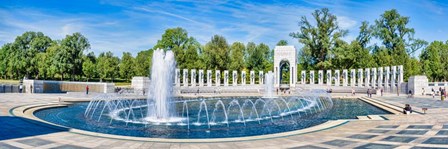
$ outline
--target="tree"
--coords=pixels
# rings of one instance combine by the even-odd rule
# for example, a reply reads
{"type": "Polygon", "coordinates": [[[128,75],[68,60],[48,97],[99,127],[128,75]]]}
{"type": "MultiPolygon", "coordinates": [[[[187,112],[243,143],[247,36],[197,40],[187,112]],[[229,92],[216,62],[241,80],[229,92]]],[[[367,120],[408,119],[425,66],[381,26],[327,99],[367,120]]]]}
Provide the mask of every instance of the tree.
{"type": "Polygon", "coordinates": [[[230,51],[229,46],[226,40],[223,36],[215,35],[214,35],[209,42],[205,45],[204,52],[204,59],[207,65],[207,68],[221,70],[226,70],[228,69],[228,65],[230,61],[229,55],[230,51]]]}
{"type": "Polygon", "coordinates": [[[13,51],[13,64],[17,73],[16,72],[16,77],[21,78],[17,77],[23,74],[27,77],[31,77],[37,75],[38,69],[37,65],[38,60],[36,56],[37,54],[45,51],[50,45],[53,41],[47,36],[46,36],[41,32],[32,32],[28,31],[21,35],[22,36],[17,36],[12,46],[13,51]]]}
{"type": "Polygon", "coordinates": [[[113,81],[115,77],[117,77],[119,73],[118,74],[119,69],[118,64],[119,66],[119,58],[112,55],[114,54],[110,51],[105,53],[104,52],[99,55],[98,59],[97,68],[101,83],[102,81],[102,80],[107,78],[111,78],[112,80],[113,81]]]}
{"type": "MultiPolygon", "coordinates": [[[[388,51],[388,54],[392,56],[393,62],[392,60],[392,65],[404,65],[404,70],[412,70],[414,66],[410,66],[408,63],[410,58],[409,53],[410,55],[411,50],[406,50],[406,46],[411,45],[411,49],[417,49],[422,48],[423,42],[413,39],[414,32],[415,32],[413,28],[407,27],[410,20],[409,17],[402,16],[394,9],[384,12],[379,19],[375,20],[374,36],[380,39],[388,51]],[[415,42],[412,44],[407,44],[412,42],[413,40],[415,42]]],[[[411,71],[405,71],[404,77],[405,81],[410,75],[411,71]]]]}
{"type": "Polygon", "coordinates": [[[62,50],[64,55],[60,56],[65,56],[64,60],[65,59],[67,63],[67,70],[70,71],[72,80],[74,80],[75,75],[81,75],[82,73],[82,59],[84,51],[89,50],[90,46],[88,39],[81,34],[79,33],[75,33],[71,35],[68,35],[62,40],[61,45],[62,50]]]}
{"type": "Polygon", "coordinates": [[[366,48],[368,43],[369,43],[372,36],[373,28],[369,26],[368,22],[364,21],[363,21],[361,26],[360,29],[359,35],[357,36],[356,40],[362,48],[366,48]]]}
{"type": "Polygon", "coordinates": [[[316,22],[316,26],[311,25],[311,24],[305,16],[302,16],[301,20],[299,23],[300,30],[295,33],[290,33],[291,37],[298,39],[299,42],[303,44],[306,51],[301,53],[304,54],[309,53],[311,58],[310,65],[316,65],[321,69],[325,69],[330,66],[325,63],[332,63],[330,62],[325,62],[331,58],[331,50],[333,50],[335,43],[347,34],[347,30],[343,30],[339,28],[337,21],[337,17],[329,12],[328,8],[323,8],[323,9],[315,11],[312,15],[316,22]]]}
{"type": "Polygon", "coordinates": [[[121,58],[121,63],[119,65],[120,72],[121,78],[128,80],[130,80],[134,75],[135,70],[134,69],[135,61],[131,54],[132,53],[127,52],[123,52],[122,59],[121,58]]]}
{"type": "Polygon", "coordinates": [[[281,40],[275,45],[280,46],[287,46],[288,44],[289,43],[285,40],[281,40]]]}
{"type": "Polygon", "coordinates": [[[232,70],[240,71],[243,70],[245,65],[244,58],[245,45],[243,43],[239,42],[234,42],[231,47],[230,50],[230,64],[229,69],[232,70]]]}
{"type": "Polygon", "coordinates": [[[86,57],[84,57],[84,60],[82,65],[82,69],[83,73],[86,78],[86,81],[90,81],[88,80],[94,77],[95,75],[96,77],[97,71],[97,66],[90,58],[86,57]]]}
{"type": "Polygon", "coordinates": [[[193,37],[189,37],[187,31],[182,28],[178,27],[176,28],[171,28],[164,31],[166,32],[162,35],[162,39],[158,41],[156,45],[153,49],[158,49],[171,50],[173,51],[175,55],[175,59],[178,65],[178,68],[182,69],[183,68],[191,68],[198,63],[198,57],[196,57],[197,53],[202,53],[200,44],[193,37]],[[193,52],[196,51],[196,54],[193,52]],[[189,52],[188,54],[186,53],[189,52]]]}
{"type": "Polygon", "coordinates": [[[429,46],[425,48],[420,56],[420,59],[422,63],[422,72],[424,72],[428,77],[431,81],[438,81],[442,79],[443,77],[443,65],[442,58],[441,56],[443,52],[448,52],[447,47],[443,42],[439,41],[433,41],[429,46]]]}
{"type": "Polygon", "coordinates": [[[152,61],[153,50],[151,49],[147,50],[141,51],[137,54],[135,61],[136,61],[135,66],[135,75],[140,76],[150,76],[151,65],[152,61]]]}
{"type": "Polygon", "coordinates": [[[8,73],[8,63],[11,58],[10,59],[11,47],[12,45],[10,43],[6,43],[8,44],[3,45],[0,50],[0,78],[5,78],[6,80],[8,73]]]}
{"type": "Polygon", "coordinates": [[[248,70],[252,70],[259,71],[259,70],[268,71],[268,69],[266,69],[269,64],[270,54],[270,49],[266,44],[262,43],[258,45],[257,45],[254,49],[252,45],[249,45],[250,43],[248,45],[248,51],[247,49],[248,56],[246,60],[247,64],[247,68],[248,70]],[[250,50],[249,48],[250,46],[250,50]]]}
{"type": "Polygon", "coordinates": [[[420,39],[410,39],[410,44],[408,46],[409,48],[407,52],[412,55],[413,54],[418,50],[419,50],[426,47],[428,44],[428,42],[424,40],[420,39]]]}

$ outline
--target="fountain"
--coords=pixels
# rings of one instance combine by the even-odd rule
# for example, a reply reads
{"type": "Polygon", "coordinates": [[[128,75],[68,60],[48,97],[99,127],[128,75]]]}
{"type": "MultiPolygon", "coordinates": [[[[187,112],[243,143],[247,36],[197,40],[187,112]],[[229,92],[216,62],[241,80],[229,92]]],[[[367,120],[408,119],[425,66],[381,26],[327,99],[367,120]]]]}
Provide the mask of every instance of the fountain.
{"type": "Polygon", "coordinates": [[[332,108],[333,104],[331,97],[323,91],[318,91],[312,90],[299,93],[293,96],[283,97],[278,97],[273,95],[274,73],[268,72],[265,76],[265,92],[263,97],[237,97],[215,98],[195,98],[183,99],[172,96],[173,90],[173,86],[175,62],[173,51],[154,50],[152,65],[150,84],[147,98],[143,100],[121,94],[106,94],[95,97],[87,104],[84,113],[84,117],[92,123],[101,127],[126,128],[152,128],[158,130],[168,130],[175,131],[186,130],[191,131],[219,132],[225,129],[247,131],[268,125],[295,124],[301,125],[300,121],[318,116],[319,114],[332,108]]]}

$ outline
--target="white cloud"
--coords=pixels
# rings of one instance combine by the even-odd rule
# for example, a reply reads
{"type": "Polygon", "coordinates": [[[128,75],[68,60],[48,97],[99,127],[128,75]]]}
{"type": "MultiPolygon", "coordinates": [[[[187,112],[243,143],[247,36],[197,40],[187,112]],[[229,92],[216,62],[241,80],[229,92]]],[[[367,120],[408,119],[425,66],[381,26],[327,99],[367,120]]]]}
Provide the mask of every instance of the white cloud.
{"type": "Polygon", "coordinates": [[[339,16],[337,17],[338,21],[338,24],[341,29],[351,29],[357,25],[357,22],[355,20],[351,19],[348,17],[343,16],[339,16]]]}

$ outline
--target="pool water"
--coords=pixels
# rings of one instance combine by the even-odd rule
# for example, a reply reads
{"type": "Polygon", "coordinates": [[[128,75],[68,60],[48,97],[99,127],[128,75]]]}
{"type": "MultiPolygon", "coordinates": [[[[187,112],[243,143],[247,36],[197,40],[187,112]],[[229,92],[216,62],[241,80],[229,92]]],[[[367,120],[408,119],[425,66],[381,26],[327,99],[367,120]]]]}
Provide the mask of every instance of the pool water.
{"type": "Polygon", "coordinates": [[[228,125],[221,125],[205,126],[191,126],[188,130],[187,126],[182,125],[149,125],[135,124],[116,121],[110,121],[107,119],[99,121],[95,119],[90,119],[85,117],[85,111],[89,102],[83,102],[72,104],[67,107],[63,107],[44,109],[35,112],[34,115],[43,120],[56,124],[77,129],[101,133],[118,135],[139,137],[160,138],[194,139],[213,138],[222,138],[237,137],[252,136],[270,134],[297,130],[306,128],[321,124],[330,120],[345,119],[356,119],[356,116],[377,115],[390,114],[390,113],[357,99],[333,99],[333,106],[325,111],[318,113],[307,115],[300,113],[274,118],[274,120],[266,120],[241,123],[232,123],[228,125]]]}

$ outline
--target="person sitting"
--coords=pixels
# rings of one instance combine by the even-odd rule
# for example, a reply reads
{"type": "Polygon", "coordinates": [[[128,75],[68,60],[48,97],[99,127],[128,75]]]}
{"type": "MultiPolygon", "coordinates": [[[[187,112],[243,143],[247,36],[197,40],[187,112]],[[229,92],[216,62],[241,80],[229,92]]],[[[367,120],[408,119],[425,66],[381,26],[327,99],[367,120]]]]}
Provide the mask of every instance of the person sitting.
{"type": "Polygon", "coordinates": [[[412,113],[412,107],[408,104],[406,104],[404,109],[403,110],[404,115],[405,114],[409,114],[412,113]]]}

